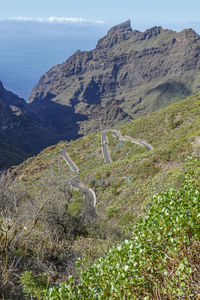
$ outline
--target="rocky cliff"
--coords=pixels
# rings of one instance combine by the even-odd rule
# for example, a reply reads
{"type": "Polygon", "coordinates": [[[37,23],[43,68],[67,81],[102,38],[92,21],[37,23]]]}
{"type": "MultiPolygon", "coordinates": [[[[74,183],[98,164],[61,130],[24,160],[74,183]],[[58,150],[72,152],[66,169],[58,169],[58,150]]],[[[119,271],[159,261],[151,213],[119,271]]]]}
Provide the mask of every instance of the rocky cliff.
{"type": "MultiPolygon", "coordinates": [[[[178,33],[170,30],[165,30],[160,27],[154,27],[142,32],[136,30],[132,30],[130,21],[127,21],[110,29],[105,37],[99,40],[95,49],[91,51],[78,51],[62,64],[54,66],[42,77],[39,82],[34,88],[30,97],[29,102],[39,106],[45,106],[45,103],[52,102],[63,106],[72,111],[74,115],[78,116],[77,121],[80,127],[79,132],[84,133],[99,128],[115,126],[119,123],[136,118],[147,113],[158,109],[183,98],[199,90],[200,70],[200,36],[191,29],[186,29],[178,33]],[[113,115],[110,103],[118,103],[118,119],[113,118],[109,125],[106,119],[107,114],[113,115]]],[[[38,112],[39,117],[45,122],[46,116],[38,112]]],[[[67,118],[63,116],[65,119],[65,126],[67,118]]]]}
{"type": "Polygon", "coordinates": [[[191,29],[186,29],[178,33],[171,30],[162,29],[162,27],[154,27],[142,32],[132,29],[129,20],[110,29],[105,37],[99,40],[95,49],[91,51],[77,51],[62,64],[55,66],[43,75],[33,90],[28,104],[22,99],[7,91],[0,85],[0,135],[1,149],[10,147],[11,154],[19,149],[23,150],[19,157],[35,154],[44,148],[61,140],[75,139],[91,131],[114,127],[166,106],[200,90],[200,36],[191,29]]]}
{"type": "Polygon", "coordinates": [[[41,125],[32,114],[27,103],[16,95],[11,92],[7,91],[0,81],[0,169],[5,168],[12,165],[20,162],[24,159],[31,155],[38,153],[42,149],[55,142],[56,142],[56,138],[53,133],[48,130],[41,125]]]}

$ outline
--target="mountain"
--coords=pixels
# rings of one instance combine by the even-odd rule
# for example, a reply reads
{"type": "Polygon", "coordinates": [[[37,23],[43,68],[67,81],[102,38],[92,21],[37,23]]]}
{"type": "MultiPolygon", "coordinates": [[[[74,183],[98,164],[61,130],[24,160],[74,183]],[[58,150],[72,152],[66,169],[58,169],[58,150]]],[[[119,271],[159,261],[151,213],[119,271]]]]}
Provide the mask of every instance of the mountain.
{"type": "Polygon", "coordinates": [[[20,162],[29,156],[38,153],[40,150],[57,141],[56,137],[40,124],[30,110],[28,104],[21,98],[11,92],[8,91],[4,88],[2,83],[0,81],[0,141],[1,147],[0,154],[0,169],[5,168],[12,165],[20,162]]]}
{"type": "Polygon", "coordinates": [[[95,49],[91,51],[82,51],[78,50],[62,64],[57,65],[52,68],[43,76],[33,90],[27,105],[24,100],[5,90],[1,84],[0,88],[1,94],[1,114],[0,118],[1,133],[0,137],[4,145],[10,145],[20,148],[23,152],[19,156],[24,156],[24,151],[29,155],[36,154],[42,149],[61,140],[73,140],[92,131],[119,126],[150,112],[158,110],[191,94],[197,92],[200,88],[199,82],[200,78],[200,36],[191,29],[186,29],[178,33],[170,30],[165,30],[160,27],[154,27],[142,32],[132,29],[129,20],[110,29],[105,37],[99,40],[95,49]]]}
{"type": "MultiPolygon", "coordinates": [[[[67,279],[69,275],[79,276],[75,270],[75,266],[78,257],[87,257],[83,264],[84,269],[100,256],[105,256],[111,246],[121,241],[132,238],[133,227],[139,218],[147,215],[152,206],[154,195],[172,187],[167,195],[171,192],[172,200],[158,197],[160,205],[154,209],[155,215],[150,218],[155,230],[146,231],[148,227],[140,228],[139,235],[145,244],[153,234],[156,240],[150,240],[150,247],[154,248],[153,262],[141,251],[138,261],[144,262],[144,271],[146,275],[146,264],[152,270],[151,262],[155,268],[153,284],[159,279],[165,284],[160,272],[156,272],[159,262],[153,263],[157,256],[169,245],[171,251],[166,253],[170,260],[164,260],[162,252],[161,261],[170,263],[163,270],[167,270],[170,292],[172,279],[180,263],[184,261],[185,256],[188,252],[188,247],[181,247],[181,255],[172,256],[175,250],[179,233],[183,242],[183,228],[186,224],[191,243],[191,255],[197,263],[191,266],[198,265],[199,250],[194,252],[199,243],[194,243],[190,219],[194,212],[199,214],[199,161],[195,159],[188,178],[190,187],[186,186],[186,200],[180,190],[178,201],[172,190],[179,188],[184,180],[184,172],[192,157],[200,157],[200,94],[193,96],[119,127],[121,134],[137,141],[144,141],[152,146],[152,150],[148,152],[146,148],[118,138],[109,131],[107,135],[107,143],[112,163],[106,164],[103,158],[102,149],[101,132],[93,132],[70,143],[62,142],[45,149],[36,156],[30,158],[19,165],[8,170],[5,181],[0,180],[0,211],[9,212],[9,221],[6,215],[2,217],[2,228],[12,225],[7,234],[8,242],[1,245],[7,249],[9,265],[10,281],[7,281],[7,273],[2,272],[0,279],[0,295],[2,299],[25,299],[22,289],[19,285],[18,276],[28,270],[33,272],[34,278],[28,273],[24,273],[23,284],[30,285],[26,292],[34,292],[36,297],[36,292],[47,287],[48,283],[42,284],[44,278],[49,280],[51,286],[67,279]],[[69,155],[80,171],[80,180],[84,186],[95,191],[97,208],[95,217],[89,224],[85,218],[85,206],[91,205],[87,198],[80,190],[72,189],[71,181],[76,175],[61,157],[62,150],[66,148],[69,155]],[[171,230],[174,230],[173,243],[168,245],[171,230]],[[190,177],[195,175],[198,189],[190,177]],[[176,224],[180,217],[181,223],[176,224]],[[47,274],[42,276],[37,273],[47,274]],[[173,273],[171,267],[175,268],[173,273]],[[186,161],[188,155],[190,159],[186,161]]],[[[150,293],[147,289],[153,285],[145,284],[144,294],[150,293]]],[[[56,293],[53,299],[63,298],[66,293],[58,297],[56,293]]],[[[198,281],[194,280],[194,287],[199,288],[198,281]]],[[[175,281],[175,292],[179,292],[175,281]]],[[[4,269],[5,265],[0,263],[0,268],[4,269]]],[[[199,234],[199,225],[195,228],[199,234]]],[[[181,285],[182,279],[177,273],[181,285]]],[[[121,271],[127,263],[122,264],[121,271]]],[[[102,291],[95,288],[91,291],[102,291]]],[[[136,299],[141,298],[137,293],[136,299]]],[[[139,291],[143,288],[139,284],[139,291]]],[[[118,299],[124,298],[121,294],[118,299]]],[[[195,216],[193,220],[199,221],[195,216]]],[[[4,258],[3,263],[8,263],[4,258]]],[[[85,295],[84,299],[90,298],[85,295]]],[[[88,291],[85,285],[84,290],[88,291]]],[[[194,274],[199,274],[194,270],[194,274]]]]}
{"type": "MultiPolygon", "coordinates": [[[[52,102],[63,106],[79,115],[76,122],[80,128],[77,132],[83,134],[98,128],[112,127],[131,119],[135,119],[149,112],[157,110],[192,94],[200,89],[199,81],[200,77],[200,36],[191,29],[186,29],[178,33],[174,31],[165,29],[161,27],[154,27],[142,32],[136,30],[132,30],[129,20],[110,29],[105,37],[99,40],[95,49],[91,51],[82,51],[78,50],[68,59],[62,64],[56,65],[40,78],[39,83],[35,86],[29,99],[29,102],[38,106],[45,105],[45,103],[52,102]],[[118,118],[113,120],[108,124],[105,120],[105,116],[110,112],[110,103],[114,103],[118,111],[118,118]]],[[[38,115],[44,122],[47,118],[44,111],[40,111],[38,115]]],[[[68,122],[66,119],[62,126],[65,133],[68,129],[68,122]]]]}
{"type": "Polygon", "coordinates": [[[56,23],[56,21],[41,18],[40,20],[36,19],[31,21],[29,18],[16,18],[16,20],[0,20],[0,40],[1,44],[0,53],[0,78],[7,89],[12,91],[21,97],[27,100],[34,86],[37,82],[41,75],[54,65],[64,61],[75,52],[78,48],[82,50],[90,50],[94,48],[97,40],[105,34],[107,27],[103,24],[88,23],[69,22],[59,22],[59,18],[56,23]]]}

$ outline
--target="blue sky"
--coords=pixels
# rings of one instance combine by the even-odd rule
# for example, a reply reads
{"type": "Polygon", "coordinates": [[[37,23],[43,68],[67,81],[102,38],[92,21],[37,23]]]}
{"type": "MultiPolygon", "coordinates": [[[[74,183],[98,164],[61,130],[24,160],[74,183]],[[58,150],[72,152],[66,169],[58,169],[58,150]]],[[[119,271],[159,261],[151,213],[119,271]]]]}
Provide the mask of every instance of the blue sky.
{"type": "Polygon", "coordinates": [[[136,0],[66,0],[1,0],[0,18],[3,19],[11,18],[19,16],[22,17],[33,17],[31,18],[57,16],[55,17],[77,18],[81,18],[93,21],[104,21],[106,24],[111,25],[116,24],[128,19],[131,19],[134,28],[134,24],[156,24],[156,25],[180,23],[186,24],[190,24],[193,22],[199,22],[200,2],[199,0],[181,0],[183,1],[175,0],[169,0],[165,1],[159,0],[136,0]]]}

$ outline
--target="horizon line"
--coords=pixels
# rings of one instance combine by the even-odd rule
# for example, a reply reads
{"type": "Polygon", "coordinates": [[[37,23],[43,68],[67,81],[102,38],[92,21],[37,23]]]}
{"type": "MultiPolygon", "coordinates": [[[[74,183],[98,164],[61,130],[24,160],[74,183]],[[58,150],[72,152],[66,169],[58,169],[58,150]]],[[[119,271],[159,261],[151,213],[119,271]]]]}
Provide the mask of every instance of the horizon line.
{"type": "Polygon", "coordinates": [[[53,23],[72,24],[94,24],[101,25],[105,24],[105,21],[101,20],[92,20],[84,18],[78,17],[58,17],[54,16],[46,17],[36,17],[20,16],[16,16],[18,17],[13,17],[0,19],[0,21],[21,21],[30,22],[49,23],[53,23]]]}

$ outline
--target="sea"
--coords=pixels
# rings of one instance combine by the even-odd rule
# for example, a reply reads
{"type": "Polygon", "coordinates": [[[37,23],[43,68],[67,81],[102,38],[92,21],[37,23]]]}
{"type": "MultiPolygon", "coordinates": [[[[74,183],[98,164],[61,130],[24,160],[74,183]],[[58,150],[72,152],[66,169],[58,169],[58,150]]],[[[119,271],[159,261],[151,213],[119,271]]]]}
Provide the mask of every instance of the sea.
{"type": "MultiPolygon", "coordinates": [[[[82,24],[53,24],[42,22],[2,21],[0,19],[0,79],[5,87],[7,89],[15,93],[27,101],[35,84],[39,81],[40,77],[52,67],[65,61],[77,50],[90,50],[94,49],[97,43],[98,39],[104,36],[111,25],[107,24],[106,25],[82,24]]],[[[192,27],[200,34],[200,23],[192,23],[190,24],[160,24],[165,28],[176,29],[178,32],[184,28],[192,27]]],[[[143,31],[147,28],[151,28],[153,24],[133,24],[133,28],[135,28],[143,31]]]]}
{"type": "Polygon", "coordinates": [[[32,36],[24,35],[11,35],[0,35],[0,78],[5,88],[9,90],[28,101],[29,96],[34,86],[39,80],[42,75],[55,65],[63,62],[73,54],[77,49],[82,50],[90,50],[95,48],[99,36],[94,35],[92,36],[62,36],[44,36],[36,35],[32,36]]]}

